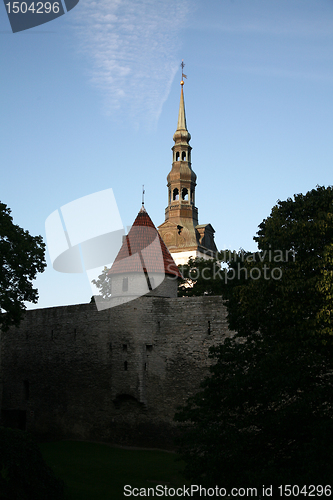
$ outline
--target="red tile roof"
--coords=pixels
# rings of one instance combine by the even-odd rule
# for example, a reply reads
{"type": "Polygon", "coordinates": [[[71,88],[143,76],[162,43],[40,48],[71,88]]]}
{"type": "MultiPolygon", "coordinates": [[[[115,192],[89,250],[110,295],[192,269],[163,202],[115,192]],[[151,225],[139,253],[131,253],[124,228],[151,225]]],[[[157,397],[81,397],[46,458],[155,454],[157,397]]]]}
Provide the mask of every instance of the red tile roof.
{"type": "Polygon", "coordinates": [[[181,277],[179,270],[157,230],[144,207],[142,207],[135,220],[128,235],[124,239],[122,246],[108,274],[119,274],[136,272],[140,273],[144,272],[153,273],[163,273],[175,276],[181,277]]]}

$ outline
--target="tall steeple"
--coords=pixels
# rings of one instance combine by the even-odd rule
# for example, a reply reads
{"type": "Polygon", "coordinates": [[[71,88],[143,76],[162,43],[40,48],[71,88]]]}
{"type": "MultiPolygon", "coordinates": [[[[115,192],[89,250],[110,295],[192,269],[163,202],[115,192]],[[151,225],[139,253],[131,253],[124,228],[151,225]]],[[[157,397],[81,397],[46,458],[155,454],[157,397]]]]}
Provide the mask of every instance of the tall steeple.
{"type": "MultiPolygon", "coordinates": [[[[211,225],[198,226],[198,210],[195,205],[195,190],[197,177],[192,169],[191,160],[191,149],[190,143],[191,136],[187,129],[183,86],[184,82],[183,78],[187,76],[182,73],[180,102],[178,116],[177,128],[173,136],[174,144],[172,148],[173,154],[172,168],[167,177],[168,195],[168,205],[165,211],[165,222],[159,226],[159,233],[166,244],[177,264],[187,262],[189,257],[206,257],[207,253],[212,254],[216,249],[214,241],[214,231],[211,225]],[[208,233],[211,233],[213,243],[206,248],[205,242],[208,241],[208,233]]],[[[182,71],[184,67],[184,63],[182,62],[182,71]]]]}
{"type": "Polygon", "coordinates": [[[175,144],[172,148],[173,154],[173,158],[172,169],[167,177],[168,185],[168,206],[166,209],[166,220],[170,219],[182,226],[181,219],[188,219],[187,223],[194,227],[198,222],[198,211],[195,205],[195,197],[196,175],[193,171],[191,165],[191,149],[190,143],[191,136],[187,129],[183,87],[185,81],[181,80],[181,93],[178,117],[177,129],[173,136],[175,144]]]}

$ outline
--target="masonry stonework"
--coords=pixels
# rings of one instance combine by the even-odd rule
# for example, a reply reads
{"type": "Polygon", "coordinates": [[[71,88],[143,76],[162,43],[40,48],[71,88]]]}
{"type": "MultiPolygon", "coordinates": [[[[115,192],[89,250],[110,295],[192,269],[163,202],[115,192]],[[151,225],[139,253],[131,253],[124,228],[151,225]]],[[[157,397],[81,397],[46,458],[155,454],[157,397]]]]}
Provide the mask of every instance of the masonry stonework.
{"type": "Polygon", "coordinates": [[[43,436],[100,440],[112,442],[165,446],[170,445],[175,429],[173,419],[176,408],[198,389],[201,381],[208,371],[209,362],[208,351],[210,346],[219,344],[232,334],[228,329],[225,310],[221,297],[165,298],[144,296],[125,304],[98,312],[94,303],[27,311],[19,328],[12,328],[2,335],[2,359],[3,381],[2,416],[3,422],[16,416],[19,426],[43,436]]]}

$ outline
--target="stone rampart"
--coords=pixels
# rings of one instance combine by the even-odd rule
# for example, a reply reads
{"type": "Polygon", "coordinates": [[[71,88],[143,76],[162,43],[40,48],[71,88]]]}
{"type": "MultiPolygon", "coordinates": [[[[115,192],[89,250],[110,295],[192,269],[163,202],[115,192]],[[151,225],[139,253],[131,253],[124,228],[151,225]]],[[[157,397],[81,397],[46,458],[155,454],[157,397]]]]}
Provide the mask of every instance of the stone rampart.
{"type": "Polygon", "coordinates": [[[19,328],[12,328],[2,335],[2,361],[3,379],[2,422],[6,424],[20,426],[44,436],[60,437],[140,444],[166,446],[174,430],[173,416],[177,407],[196,391],[209,366],[208,350],[210,346],[219,344],[232,334],[228,329],[225,309],[221,297],[165,298],[144,296],[125,304],[98,312],[94,303],[27,311],[19,328]]]}

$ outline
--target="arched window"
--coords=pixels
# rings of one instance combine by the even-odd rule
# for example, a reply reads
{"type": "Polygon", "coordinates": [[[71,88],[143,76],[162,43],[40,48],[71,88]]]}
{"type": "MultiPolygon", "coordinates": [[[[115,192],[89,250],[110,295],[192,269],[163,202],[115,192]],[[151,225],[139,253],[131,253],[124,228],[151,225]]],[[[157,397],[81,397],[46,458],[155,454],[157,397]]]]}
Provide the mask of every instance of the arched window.
{"type": "Polygon", "coordinates": [[[194,204],[194,190],[191,190],[191,204],[194,204]]]}
{"type": "Polygon", "coordinates": [[[178,152],[176,152],[175,159],[175,161],[179,161],[179,159],[180,153],[178,152]]]}
{"type": "Polygon", "coordinates": [[[173,201],[179,200],[179,192],[178,188],[175,188],[173,191],[173,201]]]}
{"type": "Polygon", "coordinates": [[[186,161],[186,152],[183,151],[182,154],[182,161],[186,161]]]}
{"type": "Polygon", "coordinates": [[[182,191],[182,200],[188,201],[188,190],[187,188],[183,188],[182,191]]]}

